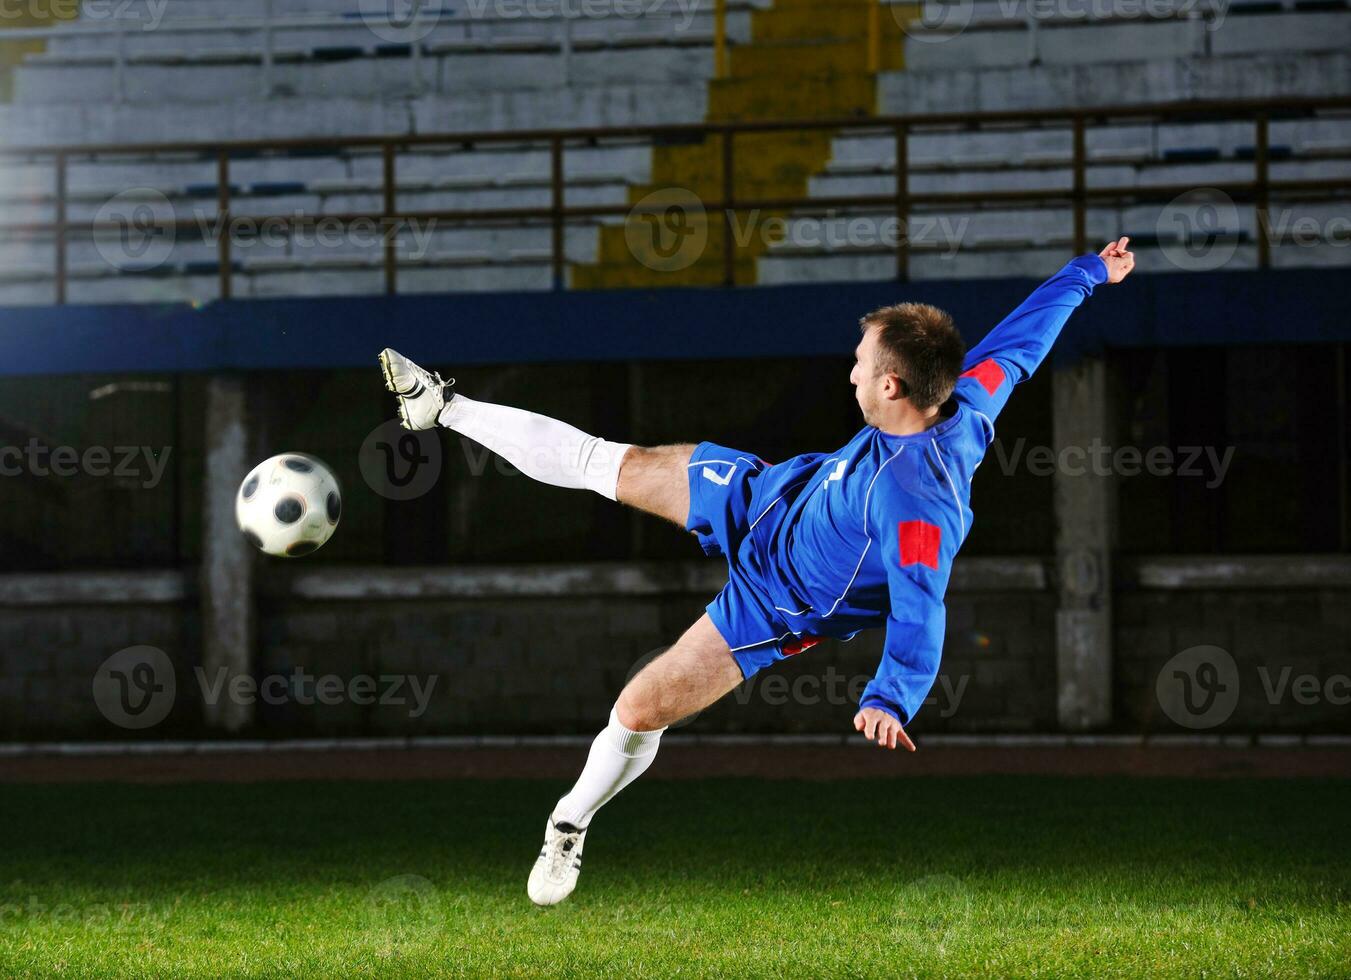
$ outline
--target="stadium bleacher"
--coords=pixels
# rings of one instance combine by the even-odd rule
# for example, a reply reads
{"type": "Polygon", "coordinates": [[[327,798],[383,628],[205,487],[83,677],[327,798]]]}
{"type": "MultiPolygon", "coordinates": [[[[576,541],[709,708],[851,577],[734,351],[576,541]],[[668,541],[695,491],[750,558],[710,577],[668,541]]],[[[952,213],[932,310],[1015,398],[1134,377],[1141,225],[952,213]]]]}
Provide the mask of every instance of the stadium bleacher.
{"type": "MultiPolygon", "coordinates": [[[[918,277],[1036,275],[1072,247],[1072,215],[1066,203],[1047,207],[919,209],[912,230],[912,274],[918,277]],[[961,229],[961,254],[945,236],[948,229],[961,229]]],[[[1122,123],[1086,131],[1086,186],[1143,189],[1252,180],[1254,152],[1252,123],[1122,123]]],[[[1022,191],[1071,186],[1072,130],[1063,126],[992,132],[914,134],[909,141],[909,190],[915,194],[1022,191]]],[[[891,249],[877,243],[850,244],[844,231],[828,236],[815,233],[820,216],[791,220],[782,241],[773,244],[759,267],[761,283],[885,279],[894,267],[891,249]],[[831,247],[798,243],[827,238],[831,247]]],[[[1271,121],[1268,151],[1270,177],[1279,180],[1345,180],[1351,155],[1351,127],[1345,119],[1305,117],[1271,121]]],[[[812,197],[889,194],[896,185],[894,137],[889,133],[836,137],[829,165],[810,182],[812,197]]],[[[1158,224],[1165,201],[1088,209],[1089,240],[1129,234],[1146,254],[1160,247],[1158,224]]],[[[1346,255],[1340,242],[1329,242],[1325,248],[1272,249],[1273,266],[1345,264],[1346,255]]],[[[1231,261],[1238,267],[1256,262],[1256,218],[1252,207],[1235,207],[1233,226],[1217,229],[1238,238],[1239,247],[1231,261]]],[[[1329,201],[1301,206],[1300,214],[1326,226],[1345,204],[1329,201]]],[[[885,220],[891,211],[857,209],[832,221],[885,220]]]]}
{"type": "MultiPolygon", "coordinates": [[[[715,77],[713,8],[648,5],[644,16],[479,16],[472,6],[396,30],[373,31],[347,0],[194,0],[166,6],[161,25],[63,23],[13,70],[13,102],[0,105],[0,146],[211,142],[202,152],[66,154],[66,299],[71,302],[206,300],[218,295],[219,259],[213,231],[219,141],[731,122],[752,118],[867,118],[907,113],[1030,110],[1052,106],[1071,89],[1078,104],[1102,106],[1224,98],[1295,98],[1341,94],[1351,63],[1351,12],[1335,3],[1236,4],[1193,11],[1190,4],[1131,18],[990,2],[873,5],[866,0],[729,4],[727,77],[715,77]],[[109,259],[107,241],[78,231],[127,191],[144,217],[193,219],[151,268],[109,259]]],[[[737,138],[738,199],[801,199],[803,207],[773,210],[782,228],[734,246],[738,283],[886,279],[895,272],[894,245],[879,234],[894,207],[812,207],[811,200],[895,193],[895,136],[864,130],[750,133],[737,138]]],[[[288,226],[240,230],[230,253],[234,296],[359,294],[383,290],[383,247],[347,234],[316,246],[314,226],[383,209],[383,159],[377,146],[290,147],[231,154],[229,211],[234,218],[294,217],[288,226]]],[[[563,237],[568,285],[579,288],[718,284],[724,276],[722,221],[707,219],[708,245],[695,263],[673,273],[638,255],[622,209],[656,190],[678,186],[709,202],[722,196],[720,140],[655,140],[641,134],[568,143],[563,197],[569,207],[609,207],[613,214],[569,217],[563,237]]],[[[1086,187],[1131,190],[1252,180],[1256,142],[1251,119],[1095,120],[1086,133],[1086,187]]],[[[1073,246],[1073,220],[1067,202],[991,203],[915,204],[909,229],[915,278],[1031,274],[1073,246]]],[[[1070,188],[1072,133],[1062,122],[915,128],[907,139],[910,195],[1070,188]]],[[[401,292],[548,288],[553,286],[550,219],[542,214],[493,221],[414,221],[396,244],[401,292]]],[[[400,212],[549,208],[553,197],[548,143],[457,142],[399,148],[394,166],[400,212]]],[[[0,195],[9,229],[0,233],[0,304],[44,304],[53,298],[55,234],[23,226],[55,221],[58,195],[51,155],[0,156],[0,195]]],[[[1306,112],[1270,122],[1267,157],[1271,180],[1345,180],[1351,158],[1351,118],[1306,112]]],[[[1092,203],[1085,223],[1091,239],[1133,234],[1145,250],[1161,246],[1161,200],[1092,203]]],[[[1272,265],[1342,263],[1347,249],[1330,240],[1321,247],[1271,250],[1272,265]]],[[[1255,212],[1239,205],[1232,227],[1235,266],[1257,262],[1255,212]]],[[[1336,213],[1331,196],[1300,213],[1336,213]]]]}

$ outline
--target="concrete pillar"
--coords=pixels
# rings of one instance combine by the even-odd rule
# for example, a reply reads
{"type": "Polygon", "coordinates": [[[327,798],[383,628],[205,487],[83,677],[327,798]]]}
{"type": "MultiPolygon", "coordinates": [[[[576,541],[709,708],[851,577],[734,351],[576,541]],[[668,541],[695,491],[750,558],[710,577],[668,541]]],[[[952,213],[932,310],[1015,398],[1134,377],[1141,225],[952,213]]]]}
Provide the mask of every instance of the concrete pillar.
{"type": "Polygon", "coordinates": [[[253,705],[237,702],[229,696],[231,681],[238,676],[253,676],[256,617],[253,596],[254,551],[239,532],[234,515],[234,500],[239,485],[249,466],[246,415],[246,386],[243,378],[218,376],[207,382],[205,414],[205,463],[201,597],[203,647],[202,664],[210,689],[221,691],[214,703],[204,703],[204,718],[209,727],[235,733],[252,724],[253,705]],[[225,684],[218,688],[215,683],[224,669],[225,684]]]}
{"type": "Polygon", "coordinates": [[[1111,412],[1106,367],[1101,359],[1087,359],[1072,367],[1056,369],[1053,381],[1053,438],[1057,463],[1054,487],[1058,597],[1056,624],[1058,716],[1062,730],[1087,731],[1110,724],[1112,713],[1112,675],[1111,560],[1115,523],[1115,484],[1112,472],[1111,412]]]}

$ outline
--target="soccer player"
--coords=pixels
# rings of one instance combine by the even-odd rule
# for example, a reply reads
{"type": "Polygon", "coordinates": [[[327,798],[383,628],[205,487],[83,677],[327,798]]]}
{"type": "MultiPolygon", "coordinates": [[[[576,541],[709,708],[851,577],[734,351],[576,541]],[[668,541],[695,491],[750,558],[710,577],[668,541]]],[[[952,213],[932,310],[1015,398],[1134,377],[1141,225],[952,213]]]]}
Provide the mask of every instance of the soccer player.
{"type": "Polygon", "coordinates": [[[644,667],[623,689],[575,784],[547,818],[544,844],[528,879],[528,895],[539,906],[560,903],[576,887],[586,832],[597,810],[651,766],[665,727],[706,707],[767,665],[801,652],[825,637],[848,639],[863,629],[886,626],[885,651],[875,676],[863,692],[853,727],[882,748],[915,750],[904,727],[920,708],[937,674],[945,627],[944,597],[952,561],[970,531],[969,482],[994,436],[994,422],[1013,389],[1042,363],[1066,320],[1098,284],[1121,282],[1135,265],[1125,237],[1094,254],[1076,258],[1038,288],[969,354],[949,315],[933,306],[906,302],[864,315],[850,378],[865,426],[836,452],[807,454],[772,465],[751,454],[708,442],[647,448],[606,441],[551,418],[450,393],[450,384],[388,348],[379,357],[387,387],[397,395],[400,420],[411,430],[442,424],[505,457],[530,477],[552,485],[589,490],[679,524],[696,535],[706,554],[726,556],[730,581],[673,647],[644,667]]]}

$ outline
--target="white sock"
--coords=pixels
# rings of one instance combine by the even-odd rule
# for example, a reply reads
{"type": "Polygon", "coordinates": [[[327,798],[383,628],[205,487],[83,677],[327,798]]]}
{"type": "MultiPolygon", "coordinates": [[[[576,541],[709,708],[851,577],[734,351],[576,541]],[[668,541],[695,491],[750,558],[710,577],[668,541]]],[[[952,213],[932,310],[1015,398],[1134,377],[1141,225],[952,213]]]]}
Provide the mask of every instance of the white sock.
{"type": "Polygon", "coordinates": [[[615,501],[620,468],[629,444],[611,442],[587,434],[566,423],[541,415],[510,407],[475,401],[457,393],[443,409],[439,417],[441,424],[474,440],[505,459],[526,475],[541,482],[570,489],[589,489],[615,501]]]}
{"type": "Polygon", "coordinates": [[[597,810],[620,791],[648,769],[655,757],[664,728],[652,731],[638,732],[629,730],[620,723],[616,710],[612,709],[607,727],[601,731],[592,744],[587,761],[576,784],[556,805],[552,817],[553,822],[565,822],[585,829],[597,810]]]}

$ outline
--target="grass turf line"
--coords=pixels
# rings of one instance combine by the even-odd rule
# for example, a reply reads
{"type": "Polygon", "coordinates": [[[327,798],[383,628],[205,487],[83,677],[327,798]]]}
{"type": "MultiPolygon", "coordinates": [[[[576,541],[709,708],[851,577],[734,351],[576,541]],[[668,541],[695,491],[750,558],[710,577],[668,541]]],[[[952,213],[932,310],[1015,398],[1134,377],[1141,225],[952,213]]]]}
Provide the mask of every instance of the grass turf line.
{"type": "Polygon", "coordinates": [[[1153,780],[985,777],[803,783],[731,780],[638,783],[608,807],[594,825],[579,890],[565,905],[542,911],[528,904],[523,883],[539,846],[544,816],[564,785],[544,782],[354,783],[155,786],[8,786],[3,789],[6,839],[0,858],[0,976],[626,976],[1200,976],[1346,976],[1351,973],[1351,782],[1153,780]]]}

